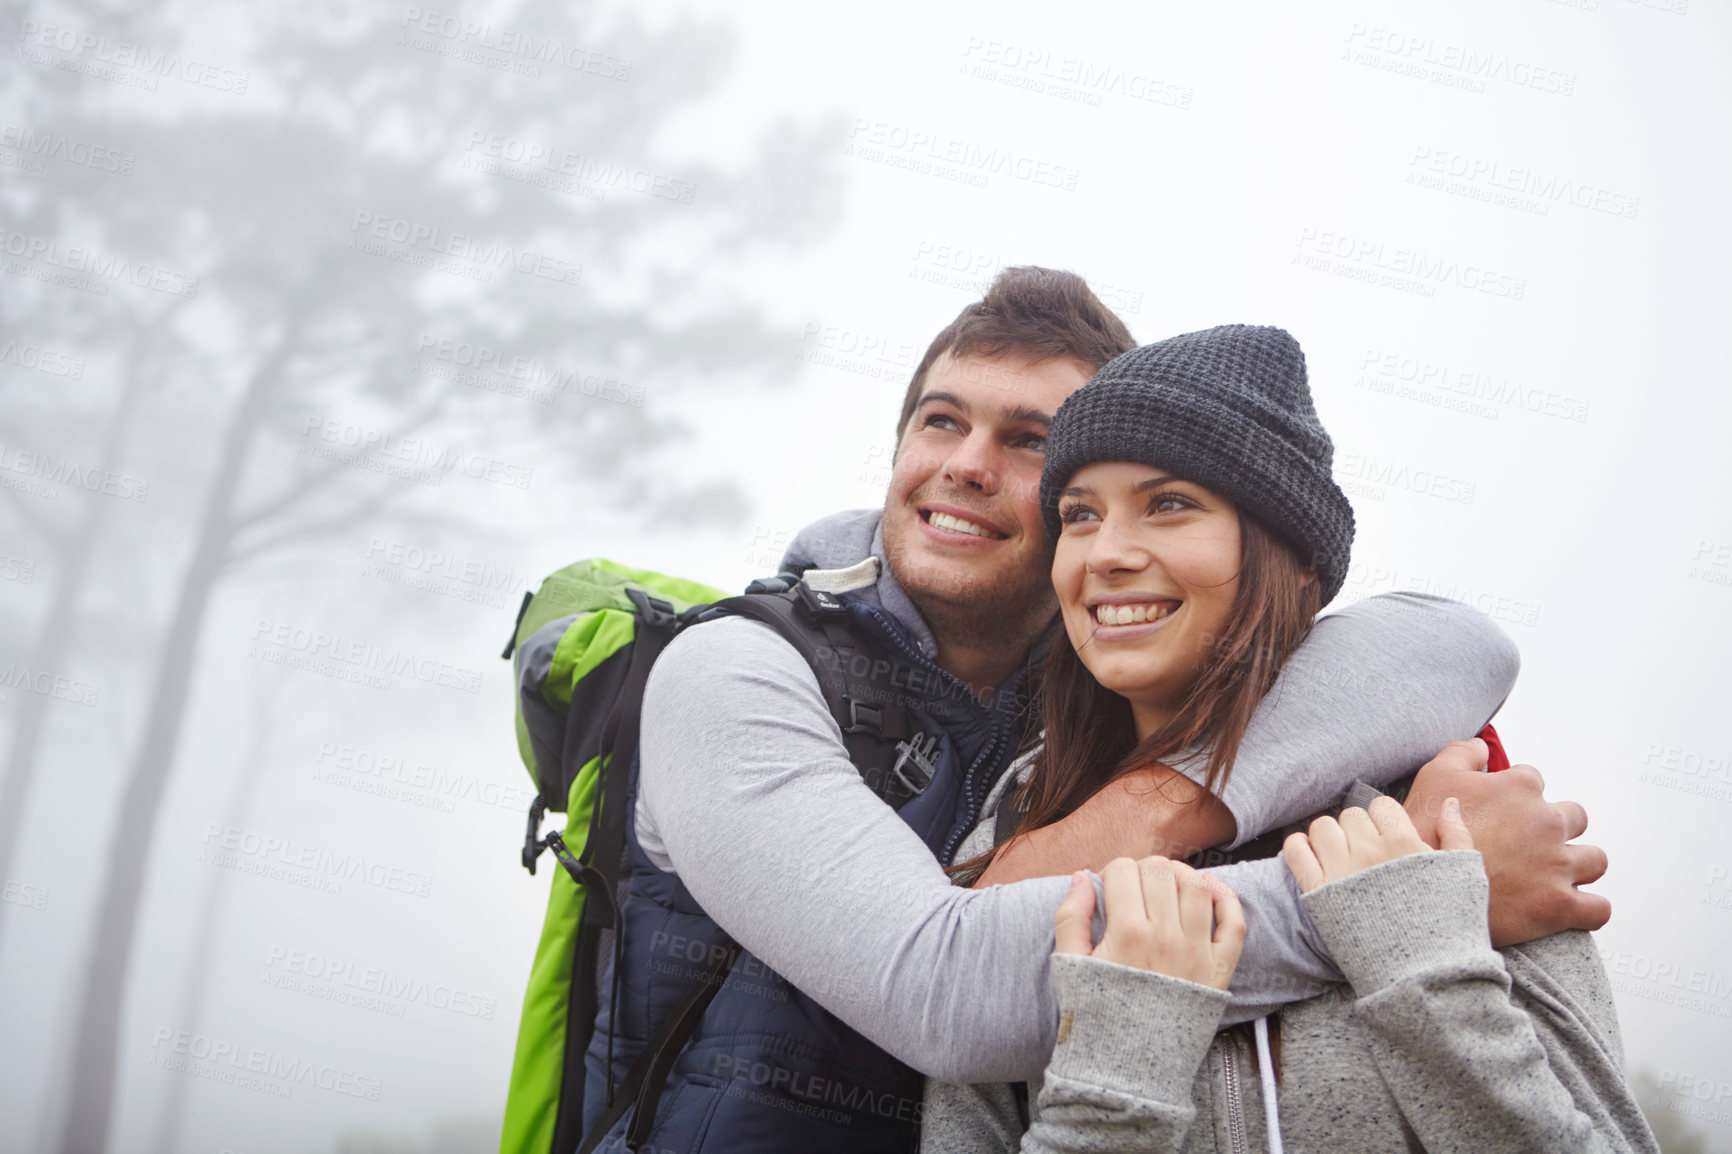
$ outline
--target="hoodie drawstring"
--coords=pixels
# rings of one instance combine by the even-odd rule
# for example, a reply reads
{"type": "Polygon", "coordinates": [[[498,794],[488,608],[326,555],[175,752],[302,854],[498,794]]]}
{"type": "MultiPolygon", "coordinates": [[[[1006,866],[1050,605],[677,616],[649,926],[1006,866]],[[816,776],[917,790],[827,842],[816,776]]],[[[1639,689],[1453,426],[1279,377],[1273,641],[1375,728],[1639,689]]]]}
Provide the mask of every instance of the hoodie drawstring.
{"type": "Polygon", "coordinates": [[[1268,1033],[1268,1016],[1255,1020],[1254,1028],[1269,1150],[1271,1154],[1284,1154],[1279,1125],[1279,1114],[1277,1100],[1277,1087],[1268,1033]]]}

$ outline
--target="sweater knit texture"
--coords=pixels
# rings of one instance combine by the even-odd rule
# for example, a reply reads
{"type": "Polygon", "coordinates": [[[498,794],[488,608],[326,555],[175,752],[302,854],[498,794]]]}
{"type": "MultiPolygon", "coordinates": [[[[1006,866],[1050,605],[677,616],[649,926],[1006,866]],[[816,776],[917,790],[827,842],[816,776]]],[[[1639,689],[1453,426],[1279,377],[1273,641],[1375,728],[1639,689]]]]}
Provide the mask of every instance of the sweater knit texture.
{"type": "Polygon", "coordinates": [[[1175,337],[1135,349],[1112,360],[1061,405],[1050,427],[1040,487],[1046,527],[1055,541],[1059,534],[1058,495],[1079,469],[1097,462],[1126,461],[1163,469],[1233,500],[1297,550],[1301,560],[1317,567],[1324,605],[1338,593],[1347,574],[1355,521],[1350,502],[1332,477],[1333,446],[1312,405],[1304,355],[1297,341],[1284,330],[1269,326],[1227,325],[1175,337]]]}

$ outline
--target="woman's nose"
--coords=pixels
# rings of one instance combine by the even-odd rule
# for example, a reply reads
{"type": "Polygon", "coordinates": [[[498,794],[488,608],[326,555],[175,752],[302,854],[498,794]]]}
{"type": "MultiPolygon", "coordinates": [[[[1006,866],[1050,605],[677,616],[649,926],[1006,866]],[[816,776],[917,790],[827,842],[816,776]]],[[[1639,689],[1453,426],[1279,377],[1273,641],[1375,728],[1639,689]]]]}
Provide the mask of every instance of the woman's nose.
{"type": "Polygon", "coordinates": [[[1135,524],[1109,515],[1092,536],[1086,564],[1091,573],[1103,574],[1139,571],[1150,563],[1151,555],[1135,524]]]}

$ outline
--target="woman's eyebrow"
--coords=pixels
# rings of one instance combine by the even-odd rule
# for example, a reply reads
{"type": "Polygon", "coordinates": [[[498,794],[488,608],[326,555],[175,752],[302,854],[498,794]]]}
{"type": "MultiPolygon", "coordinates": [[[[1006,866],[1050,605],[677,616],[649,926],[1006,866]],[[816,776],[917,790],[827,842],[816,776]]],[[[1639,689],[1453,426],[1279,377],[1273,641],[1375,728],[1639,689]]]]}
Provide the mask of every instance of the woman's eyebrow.
{"type": "Polygon", "coordinates": [[[1060,491],[1058,495],[1060,498],[1069,497],[1084,497],[1093,495],[1093,490],[1085,486],[1070,486],[1060,491]]]}
{"type": "Polygon", "coordinates": [[[1164,473],[1147,479],[1135,485],[1133,492],[1139,494],[1150,490],[1159,486],[1180,479],[1164,473]]]}

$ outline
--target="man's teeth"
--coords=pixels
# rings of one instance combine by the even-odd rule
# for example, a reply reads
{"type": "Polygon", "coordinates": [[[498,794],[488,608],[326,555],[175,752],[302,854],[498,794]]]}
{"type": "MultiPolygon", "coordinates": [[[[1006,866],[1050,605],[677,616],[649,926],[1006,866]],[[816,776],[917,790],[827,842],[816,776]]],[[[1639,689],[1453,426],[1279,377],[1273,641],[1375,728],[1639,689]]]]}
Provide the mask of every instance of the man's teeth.
{"type": "Polygon", "coordinates": [[[990,530],[973,522],[961,519],[946,513],[934,511],[930,515],[929,521],[933,526],[951,531],[984,537],[993,537],[998,536],[990,530]]]}
{"type": "Polygon", "coordinates": [[[1104,604],[1096,606],[1095,613],[1098,623],[1104,625],[1124,625],[1159,620],[1171,614],[1178,607],[1170,603],[1150,603],[1131,605],[1116,605],[1104,604]]]}

